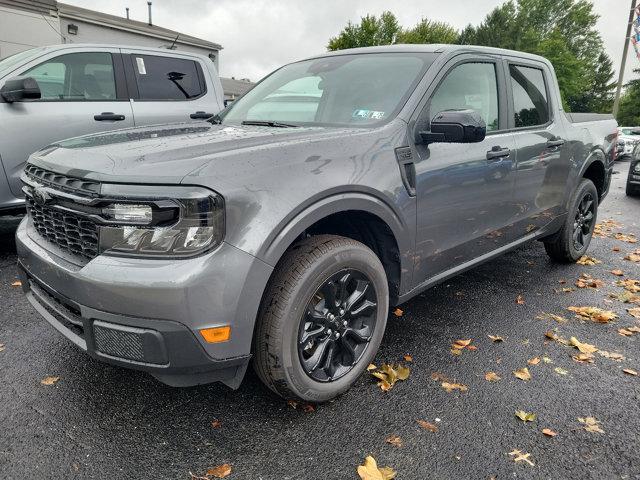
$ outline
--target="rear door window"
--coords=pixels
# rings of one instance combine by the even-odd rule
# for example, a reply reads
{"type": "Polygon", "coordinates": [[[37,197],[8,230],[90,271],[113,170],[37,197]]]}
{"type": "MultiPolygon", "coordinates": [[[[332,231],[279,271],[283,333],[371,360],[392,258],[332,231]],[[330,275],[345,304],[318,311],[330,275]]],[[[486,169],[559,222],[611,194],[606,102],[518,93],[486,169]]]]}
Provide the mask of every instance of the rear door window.
{"type": "Polygon", "coordinates": [[[509,66],[513,96],[514,108],[514,117],[515,127],[527,127],[543,125],[549,122],[550,116],[549,105],[546,86],[543,71],[537,68],[514,65],[509,66]]]}
{"type": "Polygon", "coordinates": [[[145,55],[132,55],[133,67],[139,92],[140,99],[145,100],[167,101],[176,100],[188,100],[202,96],[207,90],[197,61],[168,57],[145,55]]]}

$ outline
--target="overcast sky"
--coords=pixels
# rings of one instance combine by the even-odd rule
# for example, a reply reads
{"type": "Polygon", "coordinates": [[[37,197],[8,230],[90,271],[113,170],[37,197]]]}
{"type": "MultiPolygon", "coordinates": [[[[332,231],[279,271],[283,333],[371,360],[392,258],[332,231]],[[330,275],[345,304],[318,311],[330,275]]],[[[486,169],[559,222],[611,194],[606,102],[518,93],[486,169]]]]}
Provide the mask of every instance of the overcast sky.
{"type": "MultiPolygon", "coordinates": [[[[282,64],[325,51],[328,39],[338,33],[349,20],[356,22],[367,13],[379,14],[385,10],[392,10],[403,26],[413,26],[421,17],[448,22],[457,28],[479,23],[487,13],[502,2],[498,0],[459,0],[444,2],[440,0],[318,0],[312,1],[290,0],[153,0],[153,21],[157,25],[219,43],[224,47],[220,57],[220,73],[224,76],[257,80],[282,64]]],[[[620,64],[630,5],[630,0],[594,0],[595,10],[601,17],[598,25],[608,53],[613,59],[617,69],[620,64]]],[[[117,15],[125,16],[125,7],[129,6],[132,19],[147,21],[147,0],[112,0],[108,2],[93,0],[63,0],[68,3],[117,15]]],[[[631,77],[633,68],[640,67],[631,46],[625,73],[625,81],[631,77]]]]}

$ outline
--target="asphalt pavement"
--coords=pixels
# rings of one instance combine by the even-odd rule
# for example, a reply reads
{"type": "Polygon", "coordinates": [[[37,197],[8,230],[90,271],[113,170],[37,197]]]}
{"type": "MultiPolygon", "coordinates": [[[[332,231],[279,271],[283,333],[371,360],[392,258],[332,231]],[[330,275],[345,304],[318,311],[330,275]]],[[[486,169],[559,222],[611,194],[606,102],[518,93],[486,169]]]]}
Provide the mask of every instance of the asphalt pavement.
{"type": "MultiPolygon", "coordinates": [[[[432,289],[402,306],[402,316],[391,315],[376,364],[400,362],[410,368],[410,377],[386,393],[380,390],[371,376],[365,373],[351,390],[338,399],[306,413],[300,404],[294,408],[268,391],[250,371],[237,392],[218,384],[182,389],[166,387],[145,374],[102,364],[89,358],[51,328],[29,305],[18,287],[10,285],[17,279],[15,247],[11,235],[16,222],[4,222],[0,229],[0,363],[0,479],[190,479],[192,475],[204,476],[209,468],[227,463],[233,468],[229,479],[359,479],[355,469],[369,455],[397,471],[397,479],[580,478],[640,478],[640,376],[624,373],[624,369],[640,371],[640,334],[621,336],[617,329],[640,324],[625,310],[633,306],[607,296],[623,292],[611,270],[622,269],[625,278],[640,279],[640,264],[622,258],[640,246],[608,237],[594,239],[588,254],[603,262],[594,266],[560,265],[550,262],[541,244],[533,243],[432,289]],[[561,338],[575,337],[606,352],[623,355],[622,362],[596,353],[591,364],[573,361],[579,350],[544,337],[552,328],[561,338]],[[577,319],[568,306],[595,306],[616,312],[619,317],[607,325],[577,319]],[[584,272],[604,282],[600,289],[574,288],[575,280],[584,272]],[[460,356],[451,354],[451,344],[459,339],[471,339],[475,350],[465,348],[460,356]],[[602,432],[586,430],[579,418],[593,417],[602,432]],[[524,423],[513,414],[518,410],[536,414],[536,420],[524,423]],[[567,322],[535,318],[543,312],[564,316],[567,322]],[[532,377],[527,381],[516,378],[512,372],[527,367],[532,377]],[[443,381],[469,387],[449,393],[441,386],[443,381]],[[437,427],[437,433],[422,428],[416,420],[426,420],[437,427]],[[385,442],[390,435],[400,436],[402,447],[385,442]],[[484,376],[493,370],[502,380],[490,383],[484,376]],[[40,383],[47,376],[60,377],[52,386],[40,383]],[[530,456],[516,463],[514,449],[530,456]],[[546,427],[558,435],[552,438],[541,433],[546,427]],[[487,335],[502,336],[505,341],[494,343],[487,335]]],[[[599,221],[611,219],[622,225],[611,230],[640,237],[640,200],[624,196],[627,163],[619,163],[610,194],[600,209],[599,221]]]]}

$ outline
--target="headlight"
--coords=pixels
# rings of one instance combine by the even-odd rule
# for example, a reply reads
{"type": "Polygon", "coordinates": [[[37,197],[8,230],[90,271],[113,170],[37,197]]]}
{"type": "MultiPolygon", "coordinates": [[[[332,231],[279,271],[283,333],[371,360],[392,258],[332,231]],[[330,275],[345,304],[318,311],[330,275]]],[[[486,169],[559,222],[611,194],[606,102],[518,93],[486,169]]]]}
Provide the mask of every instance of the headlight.
{"type": "MultiPolygon", "coordinates": [[[[222,242],[224,235],[224,203],[222,197],[211,191],[198,187],[139,187],[110,185],[109,187],[122,196],[123,200],[117,200],[101,208],[102,216],[106,221],[99,229],[99,244],[101,253],[112,255],[155,257],[187,257],[197,255],[214,248],[222,242]],[[131,192],[122,192],[123,187],[131,192]],[[144,198],[146,192],[150,193],[144,198]]],[[[114,198],[109,192],[102,190],[103,195],[114,198]]]]}
{"type": "Polygon", "coordinates": [[[633,171],[637,173],[640,173],[640,162],[639,162],[635,164],[633,168],[633,171]]]}

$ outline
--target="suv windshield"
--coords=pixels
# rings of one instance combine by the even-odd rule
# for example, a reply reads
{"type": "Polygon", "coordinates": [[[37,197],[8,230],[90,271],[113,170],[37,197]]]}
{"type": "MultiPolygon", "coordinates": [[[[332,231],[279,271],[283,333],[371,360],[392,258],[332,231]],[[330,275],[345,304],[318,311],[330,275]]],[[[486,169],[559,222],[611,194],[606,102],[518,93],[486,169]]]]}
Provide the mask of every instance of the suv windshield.
{"type": "Polygon", "coordinates": [[[303,125],[344,126],[369,126],[389,121],[397,114],[436,55],[429,53],[397,53],[339,55],[298,62],[283,67],[267,77],[220,115],[223,123],[270,123],[274,126],[303,125]]]}

